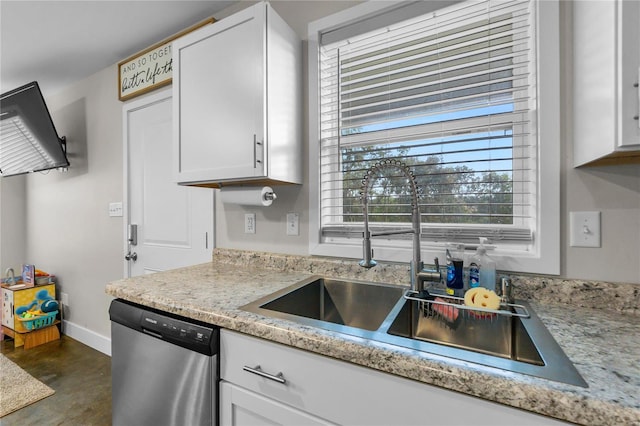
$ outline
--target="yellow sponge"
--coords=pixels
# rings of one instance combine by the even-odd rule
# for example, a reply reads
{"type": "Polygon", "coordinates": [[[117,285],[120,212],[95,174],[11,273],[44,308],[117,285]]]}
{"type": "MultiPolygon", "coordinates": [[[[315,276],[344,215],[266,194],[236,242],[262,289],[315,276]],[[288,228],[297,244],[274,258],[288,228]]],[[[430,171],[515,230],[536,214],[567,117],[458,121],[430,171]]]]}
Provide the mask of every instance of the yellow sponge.
{"type": "Polygon", "coordinates": [[[500,298],[494,291],[486,289],[482,287],[478,287],[468,290],[465,294],[464,299],[465,305],[470,306],[483,308],[495,310],[500,308],[500,298]]]}

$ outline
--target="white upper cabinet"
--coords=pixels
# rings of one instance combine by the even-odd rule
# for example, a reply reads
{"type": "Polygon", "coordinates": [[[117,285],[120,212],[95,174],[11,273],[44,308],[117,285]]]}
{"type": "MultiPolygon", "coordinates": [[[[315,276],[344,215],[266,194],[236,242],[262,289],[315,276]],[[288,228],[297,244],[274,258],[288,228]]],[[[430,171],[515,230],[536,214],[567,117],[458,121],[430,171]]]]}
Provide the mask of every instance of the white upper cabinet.
{"type": "Polygon", "coordinates": [[[573,75],[574,135],[574,166],[631,163],[640,163],[640,130],[638,117],[639,113],[640,92],[638,86],[640,67],[640,1],[582,1],[572,2],[573,11],[574,67],[573,75]]]}
{"type": "Polygon", "coordinates": [[[216,187],[236,183],[274,184],[283,183],[302,183],[301,90],[301,42],[298,36],[274,11],[268,3],[259,3],[213,24],[204,27],[173,42],[174,73],[173,77],[174,123],[174,173],[176,181],[181,184],[216,187]]]}

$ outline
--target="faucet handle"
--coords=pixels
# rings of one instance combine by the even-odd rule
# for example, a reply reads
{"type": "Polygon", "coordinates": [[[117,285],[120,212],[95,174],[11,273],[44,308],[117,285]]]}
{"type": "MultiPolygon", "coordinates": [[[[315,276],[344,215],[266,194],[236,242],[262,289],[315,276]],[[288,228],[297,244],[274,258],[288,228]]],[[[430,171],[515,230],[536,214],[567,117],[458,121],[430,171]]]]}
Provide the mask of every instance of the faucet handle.
{"type": "Polygon", "coordinates": [[[433,269],[421,269],[418,275],[420,279],[424,282],[438,283],[442,282],[442,277],[439,264],[439,260],[436,256],[434,259],[434,265],[435,265],[433,269]]]}

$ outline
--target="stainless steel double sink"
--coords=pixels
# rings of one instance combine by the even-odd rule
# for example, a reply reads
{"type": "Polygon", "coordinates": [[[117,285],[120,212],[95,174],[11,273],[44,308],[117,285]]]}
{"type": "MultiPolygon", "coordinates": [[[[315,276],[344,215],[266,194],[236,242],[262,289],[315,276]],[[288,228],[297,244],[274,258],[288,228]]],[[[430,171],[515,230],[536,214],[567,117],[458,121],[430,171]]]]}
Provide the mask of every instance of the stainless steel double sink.
{"type": "Polygon", "coordinates": [[[424,352],[452,358],[583,387],[588,387],[572,363],[528,304],[518,302],[528,315],[470,315],[446,305],[434,312],[434,306],[405,298],[408,289],[402,286],[318,277],[312,277],[246,305],[240,309],[270,317],[288,320],[301,324],[424,352]]]}

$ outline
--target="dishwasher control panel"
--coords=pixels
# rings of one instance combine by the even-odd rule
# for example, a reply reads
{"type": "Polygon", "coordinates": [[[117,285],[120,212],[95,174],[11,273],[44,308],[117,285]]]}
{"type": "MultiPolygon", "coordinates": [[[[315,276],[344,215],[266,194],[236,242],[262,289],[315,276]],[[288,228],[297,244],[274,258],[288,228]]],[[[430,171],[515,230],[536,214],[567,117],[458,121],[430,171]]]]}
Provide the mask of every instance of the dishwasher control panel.
{"type": "Polygon", "coordinates": [[[211,336],[211,330],[197,325],[151,313],[145,311],[142,318],[142,327],[152,331],[158,332],[164,336],[170,336],[188,341],[207,344],[211,336]]]}
{"type": "Polygon", "coordinates": [[[218,327],[168,313],[162,312],[128,302],[117,300],[112,302],[110,310],[111,320],[148,335],[206,355],[217,354],[219,338],[219,331],[218,327]]]}

